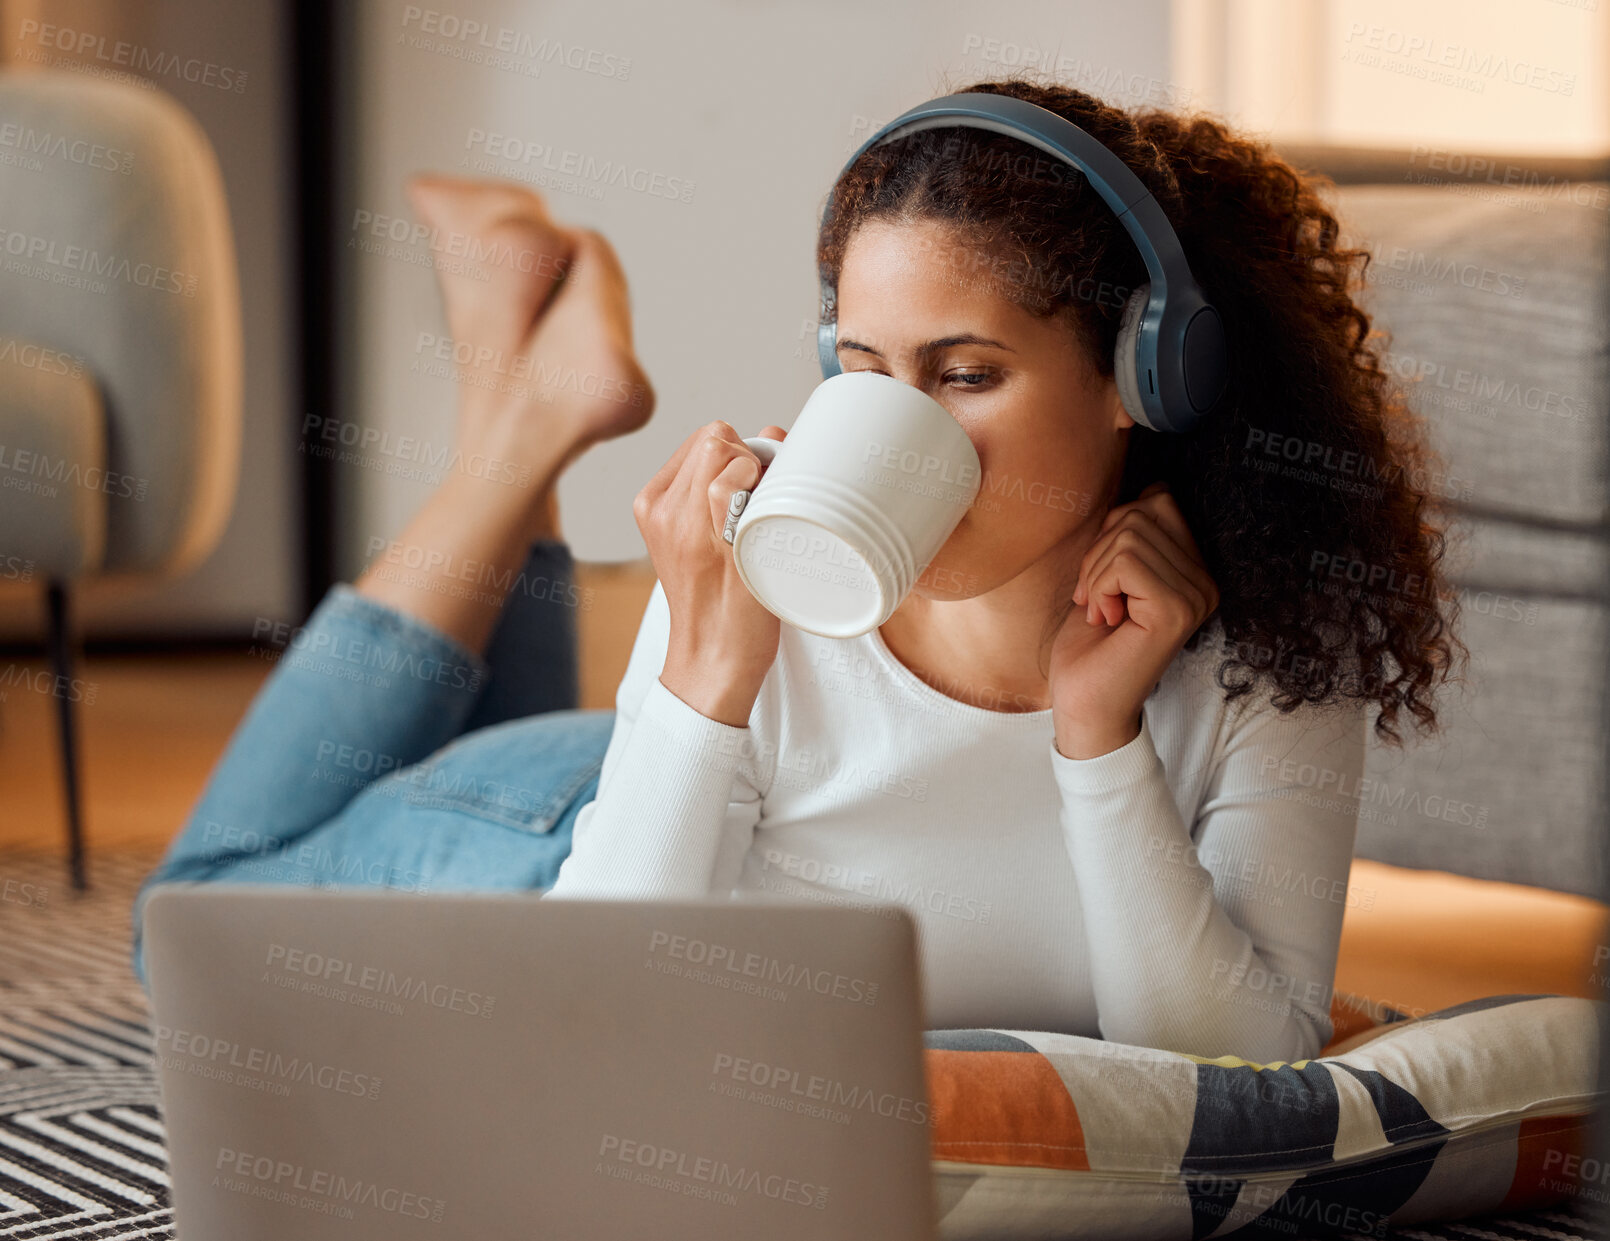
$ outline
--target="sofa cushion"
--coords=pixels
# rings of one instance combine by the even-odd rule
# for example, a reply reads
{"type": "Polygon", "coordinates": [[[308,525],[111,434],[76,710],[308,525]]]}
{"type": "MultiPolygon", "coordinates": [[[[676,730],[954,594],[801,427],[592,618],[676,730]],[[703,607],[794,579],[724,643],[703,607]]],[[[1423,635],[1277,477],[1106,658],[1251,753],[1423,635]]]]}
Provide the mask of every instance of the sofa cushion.
{"type": "Polygon", "coordinates": [[[1346,240],[1371,251],[1362,303],[1388,335],[1386,366],[1409,390],[1411,403],[1427,421],[1445,466],[1431,488],[1463,509],[1591,526],[1605,517],[1605,357],[1610,335],[1603,312],[1607,238],[1602,209],[1527,188],[1500,188],[1481,198],[1460,197],[1435,186],[1352,185],[1335,192],[1346,240]]]}

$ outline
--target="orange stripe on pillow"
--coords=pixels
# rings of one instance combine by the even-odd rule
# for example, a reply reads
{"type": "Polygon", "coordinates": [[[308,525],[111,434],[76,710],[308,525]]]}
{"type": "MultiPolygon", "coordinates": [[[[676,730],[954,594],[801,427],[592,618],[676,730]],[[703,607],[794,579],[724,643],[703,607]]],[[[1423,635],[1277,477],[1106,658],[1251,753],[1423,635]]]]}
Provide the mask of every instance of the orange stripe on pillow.
{"type": "MultiPolygon", "coordinates": [[[[1594,1173],[1600,1169],[1598,1160],[1584,1161],[1581,1154],[1592,1127],[1592,1116],[1539,1117],[1521,1121],[1518,1128],[1516,1169],[1509,1190],[1495,1209],[1510,1210],[1552,1205],[1576,1194],[1581,1180],[1583,1162],[1589,1162],[1594,1173]]],[[[1604,1185],[1587,1188],[1588,1199],[1603,1201],[1604,1185]]]]}
{"type": "Polygon", "coordinates": [[[1041,1055],[1029,1052],[962,1051],[926,1049],[925,1055],[935,1158],[997,1165],[1042,1167],[1066,1170],[1090,1170],[1085,1143],[1076,1108],[1052,1065],[1041,1055]]]}

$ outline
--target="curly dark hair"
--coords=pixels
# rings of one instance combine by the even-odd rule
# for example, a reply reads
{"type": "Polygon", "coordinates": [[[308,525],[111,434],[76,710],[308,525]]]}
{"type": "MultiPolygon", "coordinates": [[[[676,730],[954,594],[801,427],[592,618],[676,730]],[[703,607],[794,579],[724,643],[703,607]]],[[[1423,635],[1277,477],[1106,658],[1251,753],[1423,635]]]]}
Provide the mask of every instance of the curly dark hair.
{"type": "MultiPolygon", "coordinates": [[[[1371,255],[1339,246],[1340,224],[1321,198],[1329,178],[1299,172],[1268,149],[1204,115],[1116,107],[1074,88],[1017,75],[954,89],[1010,96],[1039,105],[1076,123],[1110,148],[1154,195],[1178,234],[1194,276],[1225,322],[1230,365],[1227,394],[1212,416],[1182,436],[1132,428],[1118,501],[1133,499],[1151,481],[1165,481],[1194,534],[1222,596],[1218,612],[1187,644],[1197,650],[1215,623],[1224,648],[1214,676],[1230,700],[1264,686],[1278,711],[1355,699],[1377,708],[1376,733],[1396,744],[1403,712],[1422,733],[1438,728],[1432,691],[1462,668],[1468,653],[1454,632],[1458,602],[1441,569],[1447,534],[1433,516],[1442,474],[1417,420],[1379,359],[1385,340],[1353,298],[1371,255]]],[[[971,268],[1033,314],[1064,317],[1104,378],[1108,376],[1127,293],[1147,279],[1135,244],[1079,172],[1008,136],[964,127],[936,127],[868,149],[836,184],[817,248],[818,272],[833,289],[852,233],[872,217],[946,222],[971,268]]]]}

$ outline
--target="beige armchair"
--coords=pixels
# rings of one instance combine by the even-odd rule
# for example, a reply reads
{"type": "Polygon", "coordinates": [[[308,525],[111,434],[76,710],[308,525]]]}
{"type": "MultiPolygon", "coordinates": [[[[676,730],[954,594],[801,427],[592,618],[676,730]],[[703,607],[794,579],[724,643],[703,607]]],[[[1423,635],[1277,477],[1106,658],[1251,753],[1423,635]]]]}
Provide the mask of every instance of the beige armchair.
{"type": "Polygon", "coordinates": [[[242,373],[239,292],[228,214],[215,155],[195,119],[162,92],[71,73],[21,70],[0,74],[0,576],[40,583],[46,590],[68,813],[69,862],[75,887],[86,885],[74,713],[74,647],[70,601],[73,585],[93,576],[176,576],[197,564],[217,544],[232,505],[239,466],[242,373]]]}

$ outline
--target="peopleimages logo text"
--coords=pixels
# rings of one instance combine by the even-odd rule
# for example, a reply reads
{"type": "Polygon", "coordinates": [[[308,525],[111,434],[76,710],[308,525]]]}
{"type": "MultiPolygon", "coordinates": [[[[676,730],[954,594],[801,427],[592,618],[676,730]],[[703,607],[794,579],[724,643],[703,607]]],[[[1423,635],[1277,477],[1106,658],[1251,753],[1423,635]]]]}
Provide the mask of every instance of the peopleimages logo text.
{"type": "Polygon", "coordinates": [[[139,262],[118,254],[104,254],[94,248],[0,227],[0,251],[9,256],[31,263],[45,264],[65,271],[80,272],[90,277],[119,281],[154,290],[192,296],[196,293],[198,281],[195,275],[145,262],[139,262]]]}
{"type": "Polygon", "coordinates": [[[661,1187],[675,1190],[682,1181],[705,1185],[717,1190],[735,1190],[757,1194],[773,1200],[816,1209],[826,1209],[828,1194],[827,1187],[774,1173],[767,1174],[753,1168],[733,1165],[721,1158],[695,1155],[687,1151],[622,1137],[614,1134],[603,1134],[598,1149],[598,1158],[639,1169],[670,1182],[661,1187]]]}
{"type": "Polygon", "coordinates": [[[490,1017],[495,1004],[495,997],[425,978],[398,974],[393,970],[357,964],[343,959],[281,944],[272,944],[268,947],[266,965],[283,971],[379,995],[412,1001],[422,1000],[432,1007],[482,1017],[490,1017]]]}
{"type": "Polygon", "coordinates": [[[787,1094],[799,1100],[821,1103],[828,1107],[868,1113],[919,1125],[929,1123],[929,1108],[926,1100],[909,1098],[863,1085],[722,1052],[715,1056],[712,1071],[713,1077],[771,1092],[787,1094]]]}
{"type": "Polygon", "coordinates": [[[220,1070],[235,1070],[268,1078],[280,1083],[313,1086],[335,1093],[373,1100],[379,1097],[381,1080],[378,1076],[257,1046],[246,1046],[234,1041],[180,1028],[158,1025],[154,1032],[156,1045],[197,1064],[220,1070]]]}
{"type": "Polygon", "coordinates": [[[409,5],[404,8],[402,24],[405,30],[416,30],[421,34],[541,64],[560,64],[571,70],[590,73],[600,77],[624,81],[628,78],[632,63],[631,58],[545,36],[535,36],[527,32],[504,26],[495,27],[474,18],[463,18],[445,11],[409,5]]]}
{"type": "Polygon", "coordinates": [[[236,93],[244,92],[248,76],[246,71],[122,40],[113,40],[93,31],[76,29],[25,18],[19,28],[20,58],[36,61],[42,59],[40,52],[26,46],[31,40],[40,49],[65,53],[78,59],[123,67],[151,79],[167,78],[236,93]]]}
{"type": "Polygon", "coordinates": [[[298,1195],[346,1207],[361,1206],[403,1216],[440,1223],[445,1213],[445,1200],[323,1170],[268,1156],[219,1147],[214,1169],[227,1177],[240,1178],[241,1185],[224,1184],[226,1188],[299,1205],[317,1206],[298,1195]]]}
{"type": "MultiPolygon", "coordinates": [[[[533,167],[600,186],[616,185],[655,197],[691,202],[696,188],[693,180],[622,161],[598,158],[593,155],[543,142],[474,128],[468,131],[465,146],[468,151],[485,158],[528,169],[533,167]]],[[[474,165],[476,171],[496,171],[474,165]]]]}
{"type": "Polygon", "coordinates": [[[648,952],[667,956],[712,971],[721,971],[786,987],[799,987],[821,995],[869,1005],[875,1003],[880,988],[878,983],[771,957],[758,953],[663,931],[652,931],[648,952]]]}

